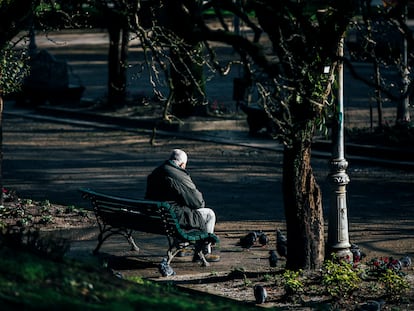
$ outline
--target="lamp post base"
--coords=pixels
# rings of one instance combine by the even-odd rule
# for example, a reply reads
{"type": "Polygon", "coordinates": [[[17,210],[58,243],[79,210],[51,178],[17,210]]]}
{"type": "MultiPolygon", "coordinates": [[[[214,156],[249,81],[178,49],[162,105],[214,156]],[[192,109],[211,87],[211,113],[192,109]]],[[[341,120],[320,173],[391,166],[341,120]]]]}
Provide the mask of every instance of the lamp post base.
{"type": "Polygon", "coordinates": [[[350,263],[354,262],[353,261],[353,255],[349,247],[341,248],[335,248],[328,246],[327,249],[326,254],[328,254],[327,259],[343,260],[350,263]]]}
{"type": "Polygon", "coordinates": [[[330,177],[332,188],[332,193],[331,204],[329,216],[328,239],[326,255],[331,256],[334,254],[337,258],[352,260],[352,254],[350,250],[351,245],[349,241],[347,210],[346,187],[350,180],[346,172],[346,169],[348,164],[346,160],[342,158],[343,159],[335,159],[331,161],[332,172],[329,177],[330,177]]]}

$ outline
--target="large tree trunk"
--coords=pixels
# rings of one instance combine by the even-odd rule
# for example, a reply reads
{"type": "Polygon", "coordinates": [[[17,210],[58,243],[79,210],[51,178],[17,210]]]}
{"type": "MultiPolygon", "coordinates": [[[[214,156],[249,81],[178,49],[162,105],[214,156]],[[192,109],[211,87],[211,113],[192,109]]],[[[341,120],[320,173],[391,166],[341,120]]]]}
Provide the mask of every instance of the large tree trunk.
{"type": "Polygon", "coordinates": [[[284,203],[287,227],[288,253],[286,268],[291,270],[306,269],[317,269],[321,267],[324,259],[324,226],[321,191],[314,177],[310,162],[311,160],[311,139],[302,140],[303,137],[311,137],[309,130],[303,128],[300,132],[296,133],[297,141],[293,142],[292,146],[285,147],[284,154],[283,181],[283,187],[284,203]]]}

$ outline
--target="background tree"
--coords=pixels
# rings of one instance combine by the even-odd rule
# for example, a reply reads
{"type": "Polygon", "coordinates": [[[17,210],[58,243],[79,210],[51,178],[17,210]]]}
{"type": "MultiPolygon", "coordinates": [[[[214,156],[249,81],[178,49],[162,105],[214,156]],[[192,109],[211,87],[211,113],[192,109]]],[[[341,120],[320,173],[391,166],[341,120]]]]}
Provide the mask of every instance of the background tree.
{"type": "Polygon", "coordinates": [[[351,24],[347,41],[346,41],[351,60],[358,62],[364,62],[373,64],[373,77],[371,81],[367,81],[355,73],[351,71],[356,79],[361,79],[365,83],[370,86],[374,94],[373,98],[377,106],[378,117],[376,130],[380,132],[384,130],[385,123],[383,113],[383,105],[385,101],[391,101],[396,106],[396,125],[408,125],[410,121],[410,117],[408,101],[410,76],[412,76],[409,70],[410,65],[408,60],[412,59],[411,50],[413,42],[412,31],[407,25],[409,1],[384,1],[380,4],[369,1],[361,1],[360,17],[353,20],[351,24]],[[383,73],[387,72],[394,71],[400,74],[400,79],[393,77],[391,79],[383,73]]]}
{"type": "Polygon", "coordinates": [[[112,108],[125,104],[127,91],[127,81],[128,51],[130,39],[130,28],[129,17],[136,15],[139,1],[120,1],[116,0],[112,1],[100,0],[69,0],[67,1],[54,1],[53,5],[39,11],[35,26],[43,30],[79,29],[90,28],[106,28],[109,34],[107,96],[103,104],[108,108],[112,108]]]}
{"type": "MultiPolygon", "coordinates": [[[[187,13],[182,7],[180,2],[170,1],[164,3],[159,20],[162,25],[180,39],[180,44],[174,44],[169,47],[170,58],[171,58],[169,69],[170,96],[172,112],[176,117],[187,117],[198,114],[204,114],[202,111],[206,96],[205,91],[204,71],[203,48],[203,44],[199,37],[194,33],[187,30],[196,26],[194,23],[194,18],[187,13]]],[[[193,12],[202,12],[202,3],[195,1],[188,3],[187,9],[193,12]]]]}
{"type": "MultiPolygon", "coordinates": [[[[3,124],[2,121],[4,105],[3,96],[18,89],[19,85],[19,80],[23,78],[24,74],[24,71],[21,60],[21,55],[15,55],[9,43],[22,29],[27,29],[27,21],[31,18],[32,10],[32,1],[26,0],[9,0],[5,1],[0,1],[0,190],[3,191],[3,185],[2,162],[3,157],[2,138],[2,128],[3,124]]],[[[0,192],[0,206],[3,206],[3,192],[0,192]]]]}
{"type": "Polygon", "coordinates": [[[96,6],[103,15],[103,20],[108,31],[109,37],[108,64],[108,87],[107,106],[112,107],[119,106],[125,104],[127,90],[126,90],[128,59],[128,50],[130,38],[130,25],[128,21],[128,15],[132,14],[136,14],[138,2],[116,1],[111,2],[96,0],[96,6]]]}

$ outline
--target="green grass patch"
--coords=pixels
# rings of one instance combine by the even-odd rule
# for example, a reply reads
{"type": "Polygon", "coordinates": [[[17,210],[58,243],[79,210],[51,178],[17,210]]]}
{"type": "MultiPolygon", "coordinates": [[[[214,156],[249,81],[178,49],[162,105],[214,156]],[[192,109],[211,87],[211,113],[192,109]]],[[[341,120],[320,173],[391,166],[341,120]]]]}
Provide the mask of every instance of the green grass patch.
{"type": "Polygon", "coordinates": [[[93,310],[189,310],[252,310],[257,308],[252,305],[242,304],[237,302],[211,295],[185,292],[171,284],[159,284],[137,278],[138,282],[118,278],[96,261],[89,263],[66,259],[58,261],[52,261],[40,256],[21,250],[12,249],[2,246],[0,250],[0,303],[2,311],[11,310],[80,310],[84,311],[93,310]]]}

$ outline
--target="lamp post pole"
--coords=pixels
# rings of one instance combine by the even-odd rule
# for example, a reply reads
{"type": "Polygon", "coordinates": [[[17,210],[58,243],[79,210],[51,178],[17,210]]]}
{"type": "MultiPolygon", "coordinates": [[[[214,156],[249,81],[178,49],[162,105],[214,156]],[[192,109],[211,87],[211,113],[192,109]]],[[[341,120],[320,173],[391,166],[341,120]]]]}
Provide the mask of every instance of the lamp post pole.
{"type": "Polygon", "coordinates": [[[343,61],[342,63],[344,44],[344,38],[342,38],[339,45],[338,54],[339,58],[338,73],[338,100],[336,121],[337,121],[336,128],[334,128],[332,137],[333,149],[330,164],[331,171],[329,175],[329,179],[331,183],[332,191],[332,195],[328,221],[328,241],[327,246],[328,256],[334,254],[339,258],[348,258],[352,261],[352,255],[350,248],[348,228],[348,224],[346,196],[346,187],[350,180],[346,171],[348,164],[344,156],[344,150],[343,95],[343,61]]]}
{"type": "MultiPolygon", "coordinates": [[[[410,81],[409,75],[410,75],[408,60],[408,44],[407,40],[406,35],[404,35],[403,44],[403,82],[404,92],[406,95],[404,98],[402,106],[402,110],[400,114],[400,119],[399,121],[404,124],[410,122],[410,115],[409,110],[410,102],[409,95],[407,94],[410,81]]],[[[404,15],[405,23],[407,23],[408,15],[408,5],[406,5],[405,8],[404,15]]]]}

